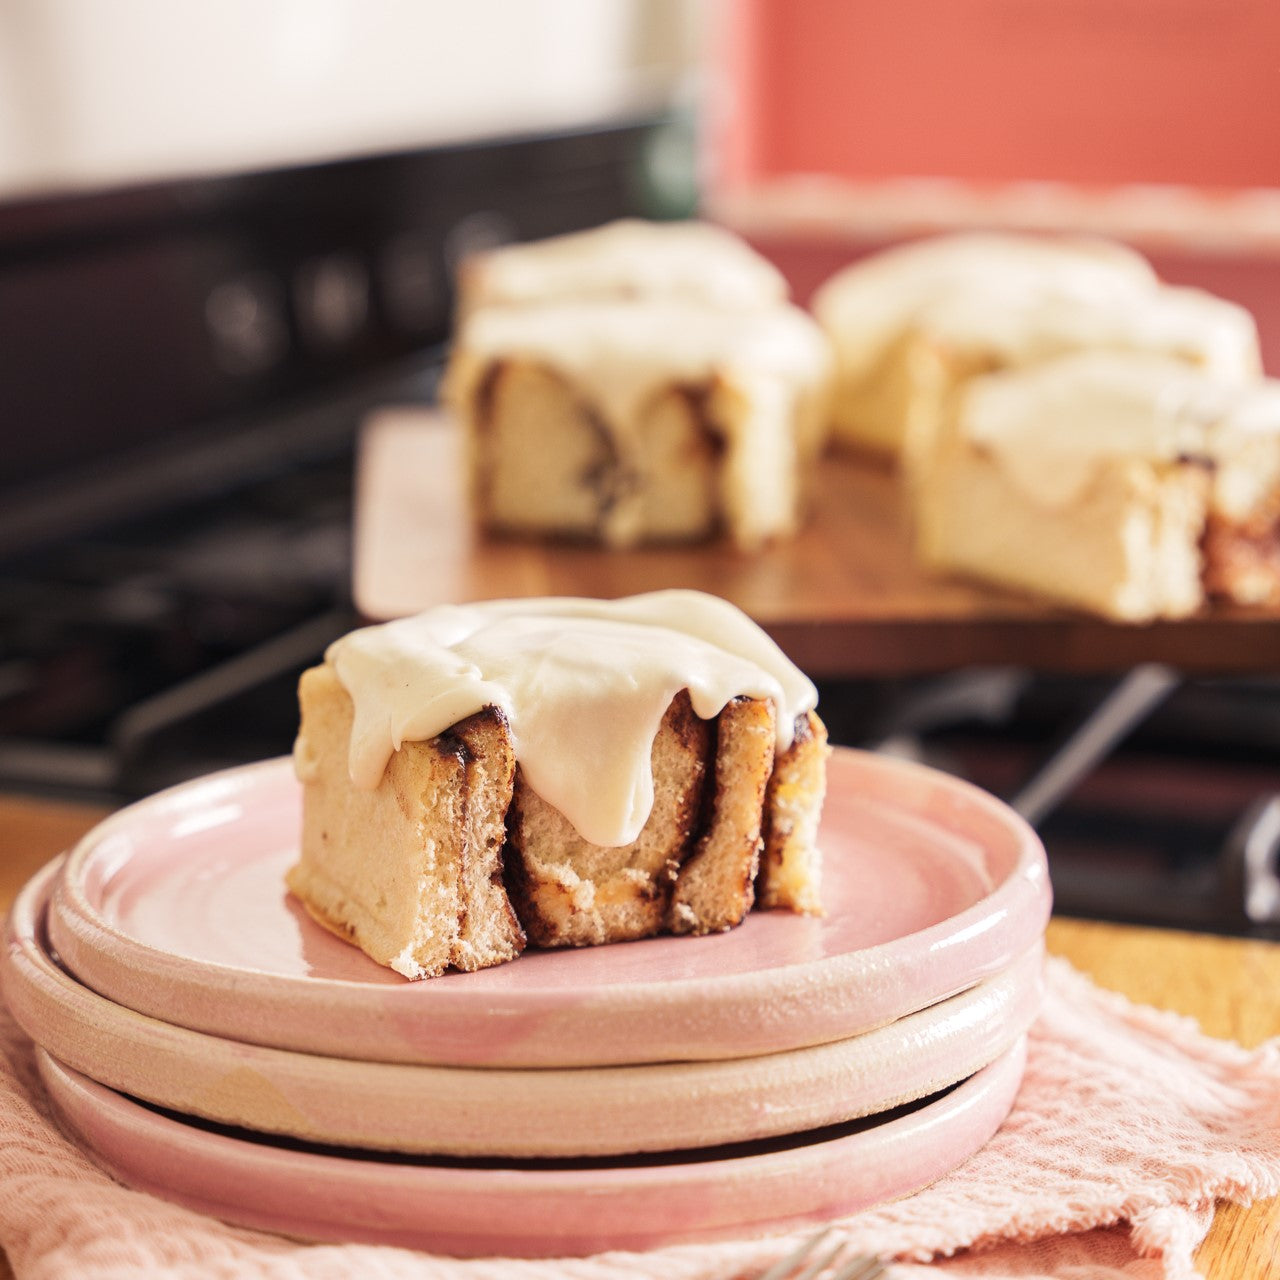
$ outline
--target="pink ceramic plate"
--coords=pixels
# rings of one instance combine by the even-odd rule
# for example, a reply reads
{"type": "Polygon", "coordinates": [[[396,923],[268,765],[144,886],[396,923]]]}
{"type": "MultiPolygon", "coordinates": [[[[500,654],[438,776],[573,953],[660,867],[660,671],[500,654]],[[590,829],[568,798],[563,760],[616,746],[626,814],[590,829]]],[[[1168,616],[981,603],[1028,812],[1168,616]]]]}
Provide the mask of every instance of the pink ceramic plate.
{"type": "Polygon", "coordinates": [[[75,977],[117,1003],[178,1025],[264,1045],[364,1060],[491,1066],[567,1066],[724,1058],[770,1053],[842,1039],[928,1006],[1006,968],[1042,936],[1051,896],[1043,850],[1031,828],[993,797],[937,771],[864,753],[836,750],[820,839],[825,855],[824,919],[761,911],[728,933],[698,939],[666,938],[573,951],[528,952],[513,964],[411,984],[317,926],[286,893],[282,875],[296,854],[301,796],[286,759],[230,770],[156,795],[116,814],[90,833],[72,853],[52,904],[49,925],[54,946],[75,977]]]}
{"type": "Polygon", "coordinates": [[[990,1139],[1012,1106],[1025,1063],[1025,1041],[1019,1041],[994,1063],[948,1093],[898,1114],[742,1151],[734,1148],[677,1160],[484,1167],[467,1161],[441,1164],[296,1150],[201,1128],[152,1111],[38,1054],[41,1073],[63,1127],[106,1170],[127,1184],[230,1222],[306,1238],[390,1244],[457,1255],[562,1256],[729,1238],[825,1220],[910,1193],[952,1169],[990,1139]]]}
{"type": "Polygon", "coordinates": [[[985,1067],[1027,1031],[1040,1005],[1042,964],[1039,944],[1006,971],[956,996],[866,1033],[829,1044],[742,1059],[565,1069],[484,1069],[354,1061],[247,1044],[173,1026],[119,1006],[85,988],[60,970],[40,942],[44,901],[57,868],[51,865],[18,896],[7,928],[0,977],[6,1003],[23,1029],[55,1058],[102,1084],[181,1113],[313,1142],[421,1154],[534,1157],[596,1156],[714,1146],[797,1133],[880,1112],[937,1092],[985,1067]]]}

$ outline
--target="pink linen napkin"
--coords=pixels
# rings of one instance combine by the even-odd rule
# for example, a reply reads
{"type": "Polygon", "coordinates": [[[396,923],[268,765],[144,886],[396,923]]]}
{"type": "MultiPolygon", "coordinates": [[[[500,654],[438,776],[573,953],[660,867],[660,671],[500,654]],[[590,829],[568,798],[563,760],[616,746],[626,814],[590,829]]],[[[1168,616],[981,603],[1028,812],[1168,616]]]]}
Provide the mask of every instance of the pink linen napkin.
{"type": "MultiPolygon", "coordinates": [[[[1031,1035],[1027,1072],[1013,1112],[996,1137],[961,1168],[911,1197],[840,1221],[836,1231],[859,1249],[899,1260],[893,1275],[909,1280],[940,1272],[960,1278],[1182,1278],[1196,1275],[1192,1259],[1219,1199],[1243,1203],[1280,1194],[1280,1038],[1254,1051],[1203,1036],[1190,1020],[1138,1006],[1098,988],[1060,959],[1050,961],[1046,1005],[1031,1035]]],[[[110,1277],[233,1277],[251,1280],[546,1280],[708,1280],[752,1273],[791,1248],[802,1235],[552,1261],[456,1260],[387,1247],[307,1244],[231,1227],[116,1184],[66,1141],[51,1119],[37,1078],[29,1042],[0,1007],[0,1239],[19,1280],[106,1280],[110,1277]]]]}

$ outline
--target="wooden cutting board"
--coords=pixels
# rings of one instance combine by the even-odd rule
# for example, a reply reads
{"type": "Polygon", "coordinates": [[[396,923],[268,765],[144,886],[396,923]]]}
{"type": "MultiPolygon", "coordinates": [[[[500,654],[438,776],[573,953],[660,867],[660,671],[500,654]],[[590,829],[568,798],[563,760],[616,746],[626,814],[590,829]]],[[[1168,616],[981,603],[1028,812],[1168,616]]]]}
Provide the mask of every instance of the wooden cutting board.
{"type": "Polygon", "coordinates": [[[538,595],[614,596],[676,586],[712,591],[733,601],[769,631],[798,665],[817,678],[933,673],[968,664],[1013,664],[1067,672],[1121,671],[1143,662],[1163,662],[1186,672],[1245,673],[1280,669],[1280,609],[1218,608],[1187,620],[1141,626],[1119,625],[1043,605],[1026,597],[927,574],[915,561],[899,481],[888,469],[847,457],[831,456],[822,463],[812,517],[798,537],[751,555],[724,545],[614,552],[580,545],[484,537],[468,519],[459,435],[442,413],[423,409],[393,409],[371,417],[363,433],[357,482],[353,592],[357,608],[371,620],[386,620],[440,603],[538,595]]]}

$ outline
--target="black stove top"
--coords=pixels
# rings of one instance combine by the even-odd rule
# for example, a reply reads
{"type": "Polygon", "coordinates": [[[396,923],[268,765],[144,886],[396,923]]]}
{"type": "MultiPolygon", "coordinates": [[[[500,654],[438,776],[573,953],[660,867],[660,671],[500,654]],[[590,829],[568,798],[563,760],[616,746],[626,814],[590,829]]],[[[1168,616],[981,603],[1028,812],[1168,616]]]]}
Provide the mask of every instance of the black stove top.
{"type": "Polygon", "coordinates": [[[288,751],[296,724],[296,674],[353,622],[349,601],[352,460],[349,450],[184,505],[88,532],[0,564],[0,785],[129,798],[221,765],[288,751]]]}
{"type": "Polygon", "coordinates": [[[847,683],[823,689],[821,706],[834,739],[918,760],[971,781],[1005,800],[1035,826],[1048,851],[1056,909],[1063,914],[1280,939],[1280,674],[1228,679],[1188,679],[1167,668],[1139,667],[1111,678],[1034,672],[1024,668],[970,669],[927,679],[847,683]]]}

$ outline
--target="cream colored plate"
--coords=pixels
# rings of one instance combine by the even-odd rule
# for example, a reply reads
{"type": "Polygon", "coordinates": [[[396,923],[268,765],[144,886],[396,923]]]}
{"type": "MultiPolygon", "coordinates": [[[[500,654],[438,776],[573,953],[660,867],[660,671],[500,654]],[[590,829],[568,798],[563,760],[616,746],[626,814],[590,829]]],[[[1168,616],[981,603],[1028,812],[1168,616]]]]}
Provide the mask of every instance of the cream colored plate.
{"type": "Polygon", "coordinates": [[[51,887],[61,868],[53,863],[22,891],[9,921],[3,971],[4,996],[21,1027],[52,1056],[106,1086],[184,1114],[321,1143],[411,1153],[537,1157],[617,1154],[710,1146],[797,1133],[884,1111],[937,1092],[990,1064],[1025,1032],[1037,1012],[1041,995],[1042,953],[1038,943],[1004,972],[946,1001],[864,1034],[812,1048],[724,1061],[565,1069],[474,1069],[358,1061],[272,1049],[187,1030],[126,1009],[84,987],[59,968],[43,939],[43,920],[51,887]]]}

